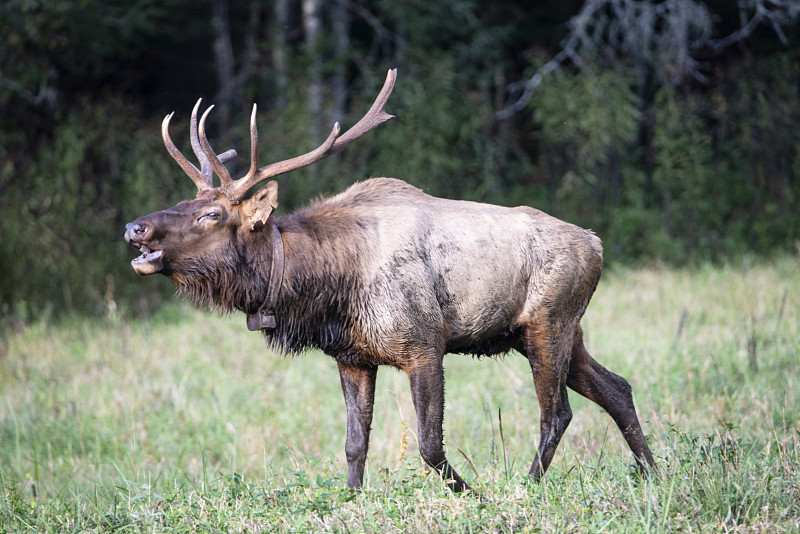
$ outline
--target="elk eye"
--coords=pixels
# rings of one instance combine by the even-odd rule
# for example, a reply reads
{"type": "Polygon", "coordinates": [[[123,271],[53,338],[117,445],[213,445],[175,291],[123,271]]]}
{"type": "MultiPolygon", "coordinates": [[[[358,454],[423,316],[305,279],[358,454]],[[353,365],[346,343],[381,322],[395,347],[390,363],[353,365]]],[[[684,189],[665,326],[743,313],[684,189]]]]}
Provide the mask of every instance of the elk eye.
{"type": "Polygon", "coordinates": [[[220,212],[216,210],[212,210],[202,215],[198,218],[198,222],[201,222],[205,220],[214,221],[216,221],[220,219],[220,212]]]}

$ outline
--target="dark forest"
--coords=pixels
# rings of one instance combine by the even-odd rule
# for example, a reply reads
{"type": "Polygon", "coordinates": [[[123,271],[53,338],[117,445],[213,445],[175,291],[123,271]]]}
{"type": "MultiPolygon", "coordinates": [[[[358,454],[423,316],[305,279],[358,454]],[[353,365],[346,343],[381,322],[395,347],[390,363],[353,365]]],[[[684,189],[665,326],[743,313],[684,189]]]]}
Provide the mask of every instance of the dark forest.
{"type": "Polygon", "coordinates": [[[261,161],[285,159],[319,145],[337,120],[345,129],[365,113],[390,67],[398,69],[398,82],[386,110],[398,117],[323,163],[280,177],[283,214],[318,196],[337,193],[355,181],[376,175],[400,178],[438,196],[510,205],[527,204],[594,231],[603,239],[607,263],[659,262],[678,266],[797,252],[800,241],[800,4],[795,0],[666,0],[412,1],[380,0],[6,0],[0,7],[0,294],[3,317],[26,321],[40,314],[74,312],[102,315],[122,303],[134,312],[151,309],[174,291],[164,279],[138,279],[128,265],[133,254],[121,239],[126,221],[194,196],[194,185],[167,154],[160,136],[161,119],[173,110],[172,137],[187,154],[189,115],[198,97],[215,106],[208,131],[214,147],[237,149],[240,155],[228,165],[233,174],[244,174],[248,165],[248,122],[253,103],[257,103],[261,161]]]}

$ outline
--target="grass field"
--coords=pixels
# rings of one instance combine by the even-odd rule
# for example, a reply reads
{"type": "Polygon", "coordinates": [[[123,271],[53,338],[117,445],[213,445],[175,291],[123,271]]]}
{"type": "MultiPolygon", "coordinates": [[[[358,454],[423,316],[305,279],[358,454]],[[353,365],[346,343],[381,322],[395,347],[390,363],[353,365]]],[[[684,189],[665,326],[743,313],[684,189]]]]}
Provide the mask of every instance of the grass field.
{"type": "Polygon", "coordinates": [[[613,271],[605,274],[584,321],[588,348],[599,361],[631,381],[639,414],[658,461],[659,477],[643,483],[632,470],[632,458],[612,420],[596,406],[571,392],[574,417],[543,483],[531,484],[524,479],[538,443],[538,410],[528,363],[516,353],[494,360],[451,355],[445,359],[447,392],[445,431],[449,459],[486,498],[452,494],[418,459],[415,422],[406,375],[391,369],[380,370],[365,491],[355,495],[344,486],[344,404],[334,361],[319,353],[286,359],[268,351],[258,335],[247,332],[242,316],[222,317],[175,303],[146,320],[131,321],[121,309],[105,320],[46,321],[4,331],[0,354],[0,531],[19,532],[694,532],[796,532],[800,531],[800,267],[795,256],[772,262],[681,270],[660,268],[613,271]]]}

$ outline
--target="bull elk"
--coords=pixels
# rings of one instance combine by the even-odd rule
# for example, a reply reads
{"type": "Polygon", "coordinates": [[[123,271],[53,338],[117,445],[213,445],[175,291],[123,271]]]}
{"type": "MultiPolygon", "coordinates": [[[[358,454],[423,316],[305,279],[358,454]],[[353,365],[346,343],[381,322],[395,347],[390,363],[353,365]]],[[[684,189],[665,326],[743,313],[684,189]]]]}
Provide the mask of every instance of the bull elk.
{"type": "Polygon", "coordinates": [[[544,473],[572,416],[566,388],[571,388],[604,408],[617,424],[644,474],[655,465],[638,420],[628,382],[596,362],[585,348],[580,322],[600,277],[603,263],[601,241],[591,232],[525,206],[512,208],[432,197],[401,180],[379,177],[354,184],[341,194],[315,202],[288,215],[276,216],[278,185],[272,180],[248,196],[248,191],[265,180],[319,161],[393,117],[383,110],[396,80],[396,70],[389,71],[383,88],[368,113],[342,136],[337,123],[323,144],[305,155],[259,167],[255,106],[250,120],[251,160],[247,175],[233,180],[224,164],[236,151],[215,154],[206,137],[205,124],[211,107],[197,120],[199,100],[190,121],[191,146],[200,163],[199,170],[173,145],[168,130],[172,113],[163,120],[162,135],[168,151],[198,187],[196,198],[139,218],[126,225],[125,240],[142,253],[131,262],[138,275],[161,273],[171,278],[181,292],[223,311],[243,310],[249,329],[265,332],[268,344],[290,354],[317,347],[336,361],[347,410],[346,456],[348,465],[347,485],[360,488],[368,447],[378,365],[391,365],[407,373],[418,420],[419,452],[426,463],[437,470],[454,492],[471,488],[447,461],[443,447],[444,383],[443,358],[446,353],[497,355],[514,349],[528,358],[540,407],[540,443],[529,473],[537,481],[544,473]],[[219,176],[220,187],[213,187],[212,174],[219,176]]]}

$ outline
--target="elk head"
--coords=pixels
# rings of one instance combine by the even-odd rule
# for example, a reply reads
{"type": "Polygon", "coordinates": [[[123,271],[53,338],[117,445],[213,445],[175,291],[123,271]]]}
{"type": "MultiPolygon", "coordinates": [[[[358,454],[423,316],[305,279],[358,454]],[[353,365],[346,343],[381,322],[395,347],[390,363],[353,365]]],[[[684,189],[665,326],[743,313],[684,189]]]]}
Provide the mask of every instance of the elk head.
{"type": "MultiPolygon", "coordinates": [[[[250,118],[251,162],[247,175],[233,180],[224,163],[237,155],[233,149],[217,156],[208,142],[205,131],[205,123],[213,105],[204,112],[198,123],[197,117],[200,101],[195,105],[191,118],[190,129],[191,145],[200,165],[199,169],[176,148],[169,135],[168,128],[172,114],[166,116],[162,124],[162,134],[167,150],[196,185],[198,192],[195,199],[181,202],[173,207],[138,218],[126,226],[125,240],[142,253],[130,263],[139,275],[160,273],[170,276],[180,286],[192,285],[186,280],[217,276],[228,267],[241,263],[245,249],[252,241],[253,235],[267,227],[270,216],[278,204],[278,182],[270,181],[248,197],[247,193],[254,187],[271,178],[314,163],[338,151],[354,140],[392,117],[383,110],[396,80],[396,68],[388,72],[383,88],[370,109],[355,125],[342,135],[337,122],[328,137],[318,148],[301,156],[259,167],[255,104],[250,118]],[[219,177],[220,187],[214,187],[212,179],[214,173],[219,177]]],[[[197,295],[199,300],[207,300],[208,295],[197,295]]],[[[252,255],[247,255],[248,261],[252,261],[252,255]]]]}

